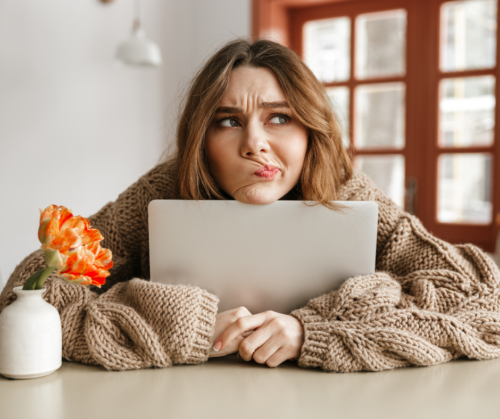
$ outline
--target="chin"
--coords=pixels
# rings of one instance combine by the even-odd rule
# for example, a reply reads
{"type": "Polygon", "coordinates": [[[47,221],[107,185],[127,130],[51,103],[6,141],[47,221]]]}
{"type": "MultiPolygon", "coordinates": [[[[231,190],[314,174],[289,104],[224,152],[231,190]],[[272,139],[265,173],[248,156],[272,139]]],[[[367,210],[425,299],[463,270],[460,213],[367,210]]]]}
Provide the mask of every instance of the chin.
{"type": "Polygon", "coordinates": [[[255,205],[267,205],[277,201],[282,196],[276,193],[270,193],[270,191],[263,191],[252,191],[242,194],[236,194],[234,197],[237,201],[248,204],[255,205]]]}
{"type": "Polygon", "coordinates": [[[241,202],[253,205],[267,205],[277,201],[279,199],[252,199],[254,200],[240,201],[241,202]]]}

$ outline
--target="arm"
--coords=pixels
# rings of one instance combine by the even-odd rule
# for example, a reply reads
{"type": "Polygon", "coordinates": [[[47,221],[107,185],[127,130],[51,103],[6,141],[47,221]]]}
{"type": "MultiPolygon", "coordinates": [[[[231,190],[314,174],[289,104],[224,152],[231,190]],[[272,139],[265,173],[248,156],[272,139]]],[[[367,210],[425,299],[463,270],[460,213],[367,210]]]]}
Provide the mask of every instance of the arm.
{"type": "Polygon", "coordinates": [[[500,356],[500,270],[486,254],[473,245],[454,246],[438,239],[426,231],[418,219],[402,211],[371,184],[364,175],[358,175],[356,182],[360,183],[350,198],[358,200],[371,199],[379,203],[379,221],[377,251],[377,272],[372,275],[356,277],[346,281],[339,291],[329,293],[312,300],[304,307],[291,313],[304,326],[305,338],[298,364],[304,367],[319,367],[325,370],[347,372],[365,370],[375,371],[411,365],[434,365],[462,356],[477,359],[490,359],[500,356]]]}
{"type": "MultiPolygon", "coordinates": [[[[163,285],[151,283],[138,278],[149,278],[149,267],[147,207],[152,199],[172,197],[173,169],[172,165],[159,165],[141,178],[118,197],[115,202],[109,203],[89,219],[93,228],[99,229],[105,238],[101,245],[112,250],[114,264],[106,283],[101,289],[70,284],[52,275],[45,284],[46,291],[44,299],[55,306],[61,315],[63,338],[63,357],[67,360],[102,366],[108,369],[121,370],[151,367],[165,367],[173,364],[205,362],[208,357],[218,301],[216,297],[197,287],[163,285]]],[[[42,252],[38,250],[30,255],[16,268],[0,296],[0,311],[15,299],[12,289],[23,284],[31,274],[45,266],[42,252]]]]}

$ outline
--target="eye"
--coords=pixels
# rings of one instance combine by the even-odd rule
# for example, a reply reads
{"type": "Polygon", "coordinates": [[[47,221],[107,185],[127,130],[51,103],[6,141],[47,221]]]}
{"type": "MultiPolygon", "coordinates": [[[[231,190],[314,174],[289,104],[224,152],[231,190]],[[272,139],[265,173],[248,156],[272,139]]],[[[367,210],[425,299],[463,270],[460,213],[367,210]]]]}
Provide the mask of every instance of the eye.
{"type": "Polygon", "coordinates": [[[283,125],[287,123],[288,122],[290,118],[288,116],[284,115],[274,115],[269,121],[270,123],[275,124],[279,124],[283,125]]]}
{"type": "Polygon", "coordinates": [[[238,127],[239,125],[238,121],[236,119],[232,118],[226,118],[220,121],[219,122],[219,126],[224,127],[238,127]]]}

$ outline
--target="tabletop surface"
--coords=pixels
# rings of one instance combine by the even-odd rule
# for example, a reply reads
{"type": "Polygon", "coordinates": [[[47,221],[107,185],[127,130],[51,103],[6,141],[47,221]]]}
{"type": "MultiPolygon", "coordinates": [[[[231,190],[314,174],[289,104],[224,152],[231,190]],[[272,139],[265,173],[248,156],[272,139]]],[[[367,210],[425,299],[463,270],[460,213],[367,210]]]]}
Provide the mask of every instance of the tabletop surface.
{"type": "Polygon", "coordinates": [[[326,373],[316,369],[300,369],[292,361],[272,369],[252,361],[247,363],[232,355],[211,359],[206,364],[176,366],[164,369],[152,369],[118,372],[110,372],[101,368],[65,362],[59,370],[49,376],[30,380],[8,380],[0,376],[0,415],[1,419],[46,418],[55,419],[126,418],[245,418],[260,419],[275,418],[356,417],[385,418],[500,418],[500,359],[488,361],[459,360],[432,367],[399,369],[372,373],[326,373]]]}

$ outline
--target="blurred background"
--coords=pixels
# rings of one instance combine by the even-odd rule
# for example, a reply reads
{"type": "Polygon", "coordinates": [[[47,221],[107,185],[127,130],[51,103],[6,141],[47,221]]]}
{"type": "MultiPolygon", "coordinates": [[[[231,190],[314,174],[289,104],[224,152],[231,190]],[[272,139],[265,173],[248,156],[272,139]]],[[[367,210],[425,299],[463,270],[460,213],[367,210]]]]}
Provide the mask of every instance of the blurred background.
{"type": "MultiPolygon", "coordinates": [[[[496,167],[500,152],[495,126],[498,65],[497,0],[444,1],[440,0],[149,0],[134,1],[65,0],[4,0],[0,1],[0,237],[0,290],[20,260],[40,246],[37,237],[39,210],[51,204],[65,205],[81,216],[91,216],[159,162],[162,152],[174,139],[176,118],[185,88],[200,66],[217,48],[234,37],[263,36],[294,48],[324,84],[342,124],[344,143],[354,154],[357,167],[366,172],[396,203],[420,218],[426,227],[441,238],[457,243],[472,242],[486,250],[500,264],[498,229],[500,222],[500,170],[496,167]],[[119,64],[116,54],[123,41],[146,43],[139,33],[130,38],[132,23],[138,16],[148,39],[157,46],[163,62],[119,64]]],[[[133,51],[121,49],[120,57],[124,62],[133,51]]]]}

